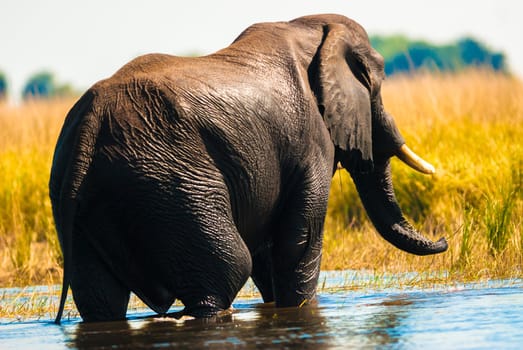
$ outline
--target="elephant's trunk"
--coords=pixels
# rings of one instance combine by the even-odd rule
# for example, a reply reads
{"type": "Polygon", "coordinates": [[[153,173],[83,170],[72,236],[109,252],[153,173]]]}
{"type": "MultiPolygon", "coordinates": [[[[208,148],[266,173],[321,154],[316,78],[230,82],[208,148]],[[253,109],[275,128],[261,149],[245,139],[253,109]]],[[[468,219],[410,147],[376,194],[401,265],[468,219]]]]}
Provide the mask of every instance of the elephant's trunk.
{"type": "Polygon", "coordinates": [[[404,218],[395,196],[392,183],[390,165],[390,161],[388,160],[382,164],[375,164],[374,172],[368,173],[357,173],[351,174],[363,204],[370,219],[373,223],[379,233],[389,242],[398,248],[410,253],[418,255],[426,255],[440,253],[446,251],[448,247],[446,240],[442,238],[436,242],[430,240],[423,236],[413,228],[411,224],[404,218]]]}

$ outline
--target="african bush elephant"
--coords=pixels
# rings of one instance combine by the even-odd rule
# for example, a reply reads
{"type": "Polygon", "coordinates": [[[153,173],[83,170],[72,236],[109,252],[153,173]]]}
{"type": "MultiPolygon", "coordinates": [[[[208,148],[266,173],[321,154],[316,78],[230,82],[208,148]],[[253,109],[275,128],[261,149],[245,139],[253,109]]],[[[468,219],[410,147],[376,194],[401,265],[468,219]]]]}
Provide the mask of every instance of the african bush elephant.
{"type": "Polygon", "coordinates": [[[433,173],[433,167],[414,154],[406,145],[391,116],[385,112],[380,95],[384,59],[371,47],[366,32],[359,24],[341,15],[312,15],[285,22],[255,24],[244,31],[229,47],[204,57],[186,58],[154,53],[134,59],[109,78],[92,86],[69,111],[55,149],[50,181],[50,194],[56,226],[64,258],[63,294],[56,322],[60,320],[69,284],[83,321],[124,319],[131,290],[156,313],[165,314],[176,298],[183,302],[185,316],[209,317],[227,308],[250,275],[266,302],[275,301],[277,307],[300,305],[314,299],[320,267],[323,229],[331,179],[338,163],[350,172],[371,222],[385,239],[404,251],[421,255],[443,252],[448,248],[444,238],[434,242],[422,236],[405,220],[395,198],[390,175],[389,158],[395,155],[424,173],[433,173]]]}

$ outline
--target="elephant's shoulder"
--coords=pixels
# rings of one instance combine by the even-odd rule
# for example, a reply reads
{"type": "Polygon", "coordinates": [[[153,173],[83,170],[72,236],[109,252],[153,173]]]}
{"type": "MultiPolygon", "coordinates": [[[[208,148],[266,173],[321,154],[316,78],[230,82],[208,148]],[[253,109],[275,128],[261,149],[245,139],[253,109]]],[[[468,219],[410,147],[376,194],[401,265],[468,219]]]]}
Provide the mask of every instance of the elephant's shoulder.
{"type": "MultiPolygon", "coordinates": [[[[122,67],[110,77],[99,81],[92,86],[89,90],[94,95],[104,99],[116,99],[117,96],[137,94],[154,91],[160,91],[166,89],[171,77],[183,71],[188,64],[193,58],[187,58],[155,53],[137,57],[122,67]]],[[[182,73],[179,76],[185,75],[182,73]]]]}
{"type": "Polygon", "coordinates": [[[153,76],[165,70],[179,65],[188,58],[179,57],[171,55],[158,53],[152,53],[137,57],[120,68],[111,78],[113,80],[126,80],[136,78],[145,75],[153,76]]]}

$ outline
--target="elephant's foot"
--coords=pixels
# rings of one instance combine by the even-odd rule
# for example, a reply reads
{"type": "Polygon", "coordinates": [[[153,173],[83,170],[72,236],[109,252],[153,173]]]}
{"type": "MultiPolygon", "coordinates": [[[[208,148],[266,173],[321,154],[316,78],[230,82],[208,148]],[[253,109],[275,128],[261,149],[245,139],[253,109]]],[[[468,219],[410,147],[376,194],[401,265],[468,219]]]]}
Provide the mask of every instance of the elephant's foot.
{"type": "MultiPolygon", "coordinates": [[[[227,313],[229,309],[225,309],[225,310],[219,308],[213,307],[197,307],[187,308],[187,307],[182,311],[183,315],[190,316],[196,318],[212,318],[217,316],[221,316],[227,313]]],[[[229,312],[230,315],[233,312],[229,312]]]]}
{"type": "Polygon", "coordinates": [[[234,313],[234,309],[231,304],[227,307],[219,307],[224,303],[216,302],[216,298],[210,298],[207,300],[203,301],[193,304],[186,304],[186,306],[183,310],[176,312],[167,314],[166,316],[175,318],[179,319],[184,318],[209,319],[211,318],[216,319],[220,319],[229,317],[234,313]]]}
{"type": "Polygon", "coordinates": [[[177,323],[184,323],[187,321],[191,321],[199,319],[204,319],[207,321],[211,319],[213,320],[220,321],[230,318],[234,312],[234,308],[232,306],[225,310],[220,310],[216,312],[212,312],[200,313],[195,314],[195,313],[188,314],[186,309],[179,311],[165,314],[164,317],[159,318],[157,317],[154,319],[165,320],[171,320],[177,323]]]}

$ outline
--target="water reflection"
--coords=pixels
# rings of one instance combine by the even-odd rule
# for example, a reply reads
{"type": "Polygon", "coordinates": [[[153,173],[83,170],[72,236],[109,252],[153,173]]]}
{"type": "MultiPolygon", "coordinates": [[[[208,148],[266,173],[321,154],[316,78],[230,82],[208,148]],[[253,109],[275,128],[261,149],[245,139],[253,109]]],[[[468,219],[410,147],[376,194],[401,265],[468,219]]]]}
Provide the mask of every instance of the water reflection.
{"type": "Polygon", "coordinates": [[[79,319],[67,320],[59,327],[51,323],[51,316],[45,321],[22,322],[0,320],[0,349],[61,349],[65,347],[82,349],[105,348],[148,348],[162,347],[228,349],[241,348],[282,349],[411,348],[420,348],[428,345],[432,348],[520,348],[523,343],[523,280],[508,280],[461,286],[443,286],[438,289],[391,289],[354,291],[341,289],[320,293],[318,305],[301,308],[277,309],[273,307],[260,307],[259,299],[240,299],[235,302],[236,311],[208,321],[198,320],[179,322],[169,318],[148,318],[134,310],[127,322],[83,324],[79,319]]]}
{"type": "Polygon", "coordinates": [[[407,295],[379,295],[363,296],[353,301],[349,300],[349,305],[343,305],[339,299],[344,297],[340,295],[329,297],[327,303],[328,307],[324,310],[324,317],[328,320],[327,325],[329,333],[334,335],[332,344],[340,347],[344,346],[355,347],[368,347],[375,348],[383,345],[392,346],[405,343],[405,330],[408,326],[411,313],[417,308],[417,300],[407,295]],[[348,308],[352,312],[347,312],[348,308]]]}
{"type": "Polygon", "coordinates": [[[373,310],[370,310],[370,315],[363,326],[367,329],[372,330],[369,335],[369,342],[374,344],[381,345],[394,344],[399,342],[402,340],[403,334],[402,330],[405,326],[403,321],[408,318],[410,311],[414,306],[414,301],[413,301],[401,296],[399,297],[392,297],[376,304],[367,305],[373,310]]]}
{"type": "Polygon", "coordinates": [[[148,347],[184,347],[226,349],[238,347],[244,348],[329,349],[333,348],[395,346],[409,344],[410,322],[417,309],[422,306],[423,300],[415,296],[401,294],[388,296],[378,295],[345,301],[346,295],[326,295],[320,298],[319,306],[309,306],[301,308],[278,309],[251,303],[239,304],[234,312],[211,320],[195,320],[179,322],[171,318],[159,318],[133,319],[126,322],[87,324],[79,324],[70,338],[74,347],[81,349],[97,347],[109,347],[117,345],[125,348],[148,347]]]}
{"type": "Polygon", "coordinates": [[[322,309],[315,306],[311,306],[300,308],[278,309],[271,307],[252,306],[245,308],[240,308],[231,314],[210,320],[192,320],[181,323],[169,318],[136,319],[125,322],[119,322],[88,324],[79,323],[71,335],[72,345],[79,349],[86,349],[96,347],[111,347],[117,345],[124,348],[149,347],[188,347],[199,348],[228,349],[236,346],[247,347],[275,348],[302,349],[306,348],[323,349],[328,348],[332,334],[328,329],[326,320],[322,315],[322,309]]]}

